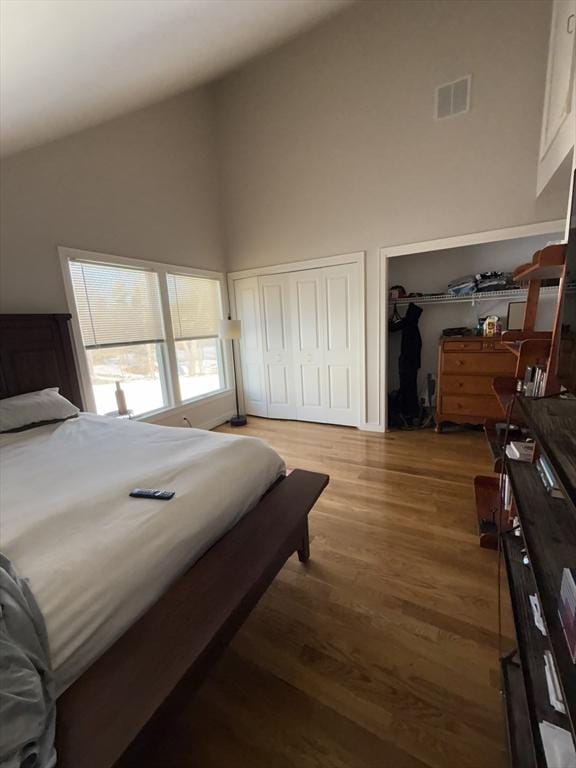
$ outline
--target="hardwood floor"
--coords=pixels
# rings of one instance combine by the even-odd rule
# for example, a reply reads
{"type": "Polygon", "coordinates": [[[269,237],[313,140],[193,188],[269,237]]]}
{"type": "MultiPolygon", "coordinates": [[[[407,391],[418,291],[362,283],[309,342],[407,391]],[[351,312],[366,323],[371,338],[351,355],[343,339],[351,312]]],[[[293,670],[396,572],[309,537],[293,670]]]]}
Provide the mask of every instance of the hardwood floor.
{"type": "MultiPolygon", "coordinates": [[[[437,435],[431,431],[370,434],[348,428],[250,418],[248,426],[233,433],[263,437],[285,458],[287,465],[330,473],[331,482],[310,516],[311,560],[305,567],[293,557],[276,579],[199,692],[158,737],[140,739],[138,757],[128,755],[119,765],[161,768],[384,768],[500,768],[506,764],[502,709],[499,695],[496,552],[479,549],[475,525],[472,482],[474,474],[491,471],[483,435],[473,432],[437,435]]],[[[505,632],[511,636],[509,616],[505,615],[505,632]]]]}

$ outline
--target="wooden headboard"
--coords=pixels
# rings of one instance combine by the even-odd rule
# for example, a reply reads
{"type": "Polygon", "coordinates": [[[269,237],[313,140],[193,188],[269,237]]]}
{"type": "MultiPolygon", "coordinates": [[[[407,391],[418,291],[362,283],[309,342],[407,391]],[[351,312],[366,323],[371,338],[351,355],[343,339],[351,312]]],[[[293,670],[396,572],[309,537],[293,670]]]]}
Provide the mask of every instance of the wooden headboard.
{"type": "Polygon", "coordinates": [[[0,314],[0,399],[50,387],[59,387],[61,394],[80,408],[84,408],[72,345],[69,327],[70,314],[0,314]]]}

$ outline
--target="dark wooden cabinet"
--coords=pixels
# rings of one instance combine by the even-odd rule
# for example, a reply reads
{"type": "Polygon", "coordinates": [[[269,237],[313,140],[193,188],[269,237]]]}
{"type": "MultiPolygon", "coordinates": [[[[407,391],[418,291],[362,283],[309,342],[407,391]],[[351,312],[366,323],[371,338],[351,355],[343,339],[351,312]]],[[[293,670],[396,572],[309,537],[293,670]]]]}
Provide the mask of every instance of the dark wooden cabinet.
{"type": "Polygon", "coordinates": [[[518,396],[515,402],[536,442],[537,450],[544,454],[559,485],[564,491],[564,498],[554,498],[547,493],[535,464],[503,458],[503,470],[510,484],[517,520],[514,530],[502,532],[500,549],[504,562],[515,627],[516,650],[502,660],[502,689],[505,697],[511,762],[512,768],[550,768],[559,762],[548,762],[540,728],[542,721],[563,729],[576,748],[576,666],[572,660],[559,613],[561,586],[564,569],[576,567],[576,397],[565,397],[530,399],[518,396]],[[546,653],[555,672],[566,711],[559,711],[551,704],[546,677],[546,653]],[[545,633],[536,627],[530,602],[537,594],[545,633]]]}

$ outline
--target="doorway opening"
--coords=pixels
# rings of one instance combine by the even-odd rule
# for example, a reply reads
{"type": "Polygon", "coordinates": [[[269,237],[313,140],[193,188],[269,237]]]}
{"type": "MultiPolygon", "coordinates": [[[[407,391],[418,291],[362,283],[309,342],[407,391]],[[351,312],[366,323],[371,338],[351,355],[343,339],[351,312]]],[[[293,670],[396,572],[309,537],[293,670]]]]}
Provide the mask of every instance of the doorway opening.
{"type": "MultiPolygon", "coordinates": [[[[496,316],[502,330],[507,330],[521,309],[526,292],[506,279],[516,267],[531,260],[534,253],[549,243],[563,239],[563,221],[555,221],[542,224],[404,246],[381,250],[383,282],[381,294],[382,316],[381,336],[382,374],[382,405],[386,430],[403,423],[391,409],[398,407],[398,393],[401,389],[399,360],[402,334],[389,331],[389,320],[394,315],[397,320],[405,316],[411,303],[422,309],[418,322],[421,340],[420,364],[413,383],[421,410],[411,426],[433,426],[438,402],[438,374],[440,342],[453,334],[453,346],[460,343],[465,356],[465,343],[478,345],[476,333],[481,333],[484,318],[496,316]]],[[[471,378],[458,383],[462,393],[459,401],[449,402],[464,414],[470,410],[470,423],[479,423],[495,414],[496,407],[491,400],[491,390],[485,390],[489,383],[487,378],[475,381],[471,378]]],[[[551,330],[554,317],[555,289],[551,287],[543,291],[544,300],[537,321],[537,330],[551,330]]],[[[465,368],[473,362],[488,364],[487,359],[471,358],[456,361],[465,368]]],[[[505,364],[504,356],[494,359],[505,364]]],[[[477,351],[471,345],[469,352],[477,351]]]]}

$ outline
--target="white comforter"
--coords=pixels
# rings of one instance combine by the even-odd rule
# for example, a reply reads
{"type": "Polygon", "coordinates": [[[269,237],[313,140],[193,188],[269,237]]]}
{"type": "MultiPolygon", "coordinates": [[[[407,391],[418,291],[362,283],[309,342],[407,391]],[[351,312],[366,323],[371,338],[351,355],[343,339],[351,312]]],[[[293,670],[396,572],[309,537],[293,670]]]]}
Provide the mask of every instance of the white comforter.
{"type": "Polygon", "coordinates": [[[190,429],[161,427],[140,422],[120,421],[84,414],[76,419],[15,434],[0,435],[0,546],[22,576],[27,577],[46,622],[59,692],[65,689],[151,605],[180,574],[241,518],[284,470],[283,460],[261,440],[190,429]],[[129,498],[134,487],[174,490],[177,494],[170,502],[129,498]]]}

